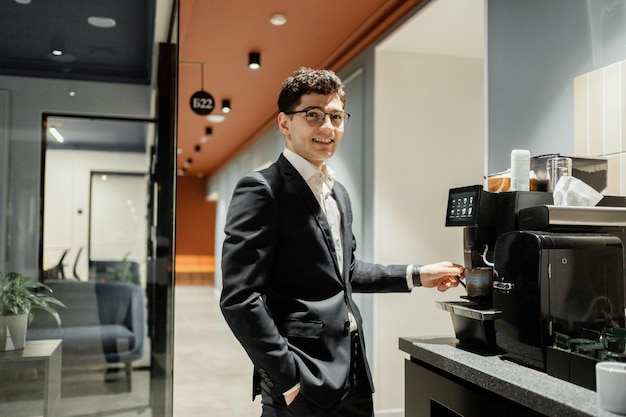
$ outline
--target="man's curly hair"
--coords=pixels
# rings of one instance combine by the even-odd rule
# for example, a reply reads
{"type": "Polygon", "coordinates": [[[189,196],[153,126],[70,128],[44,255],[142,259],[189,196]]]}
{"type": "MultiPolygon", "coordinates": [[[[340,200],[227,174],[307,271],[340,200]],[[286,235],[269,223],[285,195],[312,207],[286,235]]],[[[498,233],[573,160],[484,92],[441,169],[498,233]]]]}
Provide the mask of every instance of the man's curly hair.
{"type": "Polygon", "coordinates": [[[303,95],[315,93],[325,95],[337,94],[345,108],[346,98],[341,79],[332,71],[328,70],[316,70],[309,68],[302,67],[296,71],[284,81],[278,99],[278,106],[279,112],[287,112],[292,111],[298,106],[303,95]]]}

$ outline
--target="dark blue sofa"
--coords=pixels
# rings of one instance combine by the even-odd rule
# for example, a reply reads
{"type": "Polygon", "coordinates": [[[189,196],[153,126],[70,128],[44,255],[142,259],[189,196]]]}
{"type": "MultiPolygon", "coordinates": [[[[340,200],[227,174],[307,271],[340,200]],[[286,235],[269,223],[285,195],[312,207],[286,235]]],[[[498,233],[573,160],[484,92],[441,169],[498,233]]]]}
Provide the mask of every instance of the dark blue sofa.
{"type": "Polygon", "coordinates": [[[41,310],[36,310],[34,320],[28,325],[27,340],[62,339],[63,367],[122,363],[125,367],[127,381],[130,386],[132,368],[131,362],[140,358],[143,354],[146,336],[144,298],[142,289],[134,284],[121,282],[72,281],[66,280],[44,281],[54,291],[51,295],[64,303],[68,308],[57,308],[63,324],[58,326],[51,315],[41,310]]]}

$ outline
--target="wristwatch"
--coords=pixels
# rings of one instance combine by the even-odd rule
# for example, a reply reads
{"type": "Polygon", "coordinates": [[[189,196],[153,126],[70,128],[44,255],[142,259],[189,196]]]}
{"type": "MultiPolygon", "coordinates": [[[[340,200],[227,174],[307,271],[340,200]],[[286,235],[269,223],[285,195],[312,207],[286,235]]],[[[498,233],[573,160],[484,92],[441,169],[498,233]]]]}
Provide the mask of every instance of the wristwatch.
{"type": "Polygon", "coordinates": [[[418,265],[413,265],[412,275],[413,285],[417,287],[422,286],[420,272],[420,266],[418,265]]]}

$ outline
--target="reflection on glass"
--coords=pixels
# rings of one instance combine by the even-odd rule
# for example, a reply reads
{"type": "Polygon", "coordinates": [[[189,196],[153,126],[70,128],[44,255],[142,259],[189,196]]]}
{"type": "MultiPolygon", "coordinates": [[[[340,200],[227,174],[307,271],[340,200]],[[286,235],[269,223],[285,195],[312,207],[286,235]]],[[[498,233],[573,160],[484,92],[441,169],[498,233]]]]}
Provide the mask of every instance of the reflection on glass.
{"type": "Polygon", "coordinates": [[[103,281],[125,281],[137,284],[141,283],[144,288],[146,283],[147,235],[147,203],[148,178],[145,174],[113,173],[104,174],[92,171],[90,199],[89,262],[89,279],[103,281]]]}

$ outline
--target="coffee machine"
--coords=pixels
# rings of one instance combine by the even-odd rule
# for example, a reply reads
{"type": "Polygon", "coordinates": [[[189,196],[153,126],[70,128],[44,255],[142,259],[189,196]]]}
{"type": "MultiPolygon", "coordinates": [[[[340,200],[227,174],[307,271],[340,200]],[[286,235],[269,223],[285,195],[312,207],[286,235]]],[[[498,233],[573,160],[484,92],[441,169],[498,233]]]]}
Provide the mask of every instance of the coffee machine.
{"type": "MultiPolygon", "coordinates": [[[[503,353],[503,357],[534,368],[550,372],[553,367],[554,348],[571,349],[575,341],[594,338],[599,340],[614,328],[623,328],[625,323],[624,302],[624,285],[625,269],[623,243],[626,239],[626,200],[620,197],[605,197],[598,207],[555,207],[551,193],[538,191],[521,191],[494,193],[486,191],[479,185],[450,189],[446,217],[446,227],[463,227],[464,267],[493,266],[494,278],[491,305],[477,305],[471,301],[437,302],[439,307],[450,312],[460,346],[478,344],[490,352],[503,353]]],[[[569,381],[569,376],[556,375],[569,381]]],[[[561,368],[555,373],[564,373],[561,368]]]]}
{"type": "MultiPolygon", "coordinates": [[[[494,267],[496,241],[500,235],[517,229],[517,212],[523,208],[552,203],[552,195],[544,192],[528,192],[496,193],[485,191],[482,184],[449,189],[445,223],[446,227],[463,227],[464,267],[469,268],[494,267]]],[[[464,296],[465,301],[437,301],[436,306],[443,310],[450,312],[456,336],[459,341],[459,347],[484,353],[494,353],[500,350],[496,343],[495,326],[503,311],[494,308],[491,294],[487,297],[478,299],[464,296]]]]}

